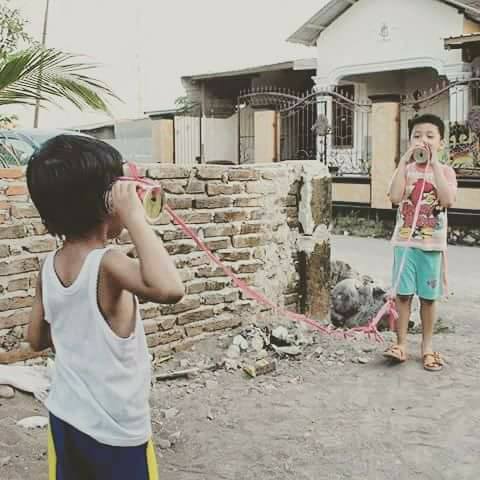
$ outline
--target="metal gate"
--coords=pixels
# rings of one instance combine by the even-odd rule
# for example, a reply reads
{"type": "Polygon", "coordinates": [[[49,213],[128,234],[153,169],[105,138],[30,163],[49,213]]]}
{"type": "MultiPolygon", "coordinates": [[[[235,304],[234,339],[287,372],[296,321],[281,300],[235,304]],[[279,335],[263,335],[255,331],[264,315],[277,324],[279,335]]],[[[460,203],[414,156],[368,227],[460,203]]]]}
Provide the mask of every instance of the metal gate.
{"type": "Polygon", "coordinates": [[[288,145],[294,147],[285,149],[290,153],[294,151],[294,159],[315,158],[328,165],[331,171],[341,175],[369,175],[371,160],[371,137],[370,128],[371,104],[369,100],[360,101],[355,98],[355,91],[353,86],[337,86],[331,90],[313,92],[299,98],[297,102],[279,111],[283,123],[287,125],[285,131],[288,145]],[[301,154],[306,153],[306,158],[301,154]]]}
{"type": "Polygon", "coordinates": [[[279,148],[280,152],[280,160],[313,160],[317,158],[317,135],[314,127],[317,121],[318,103],[317,97],[308,91],[307,93],[297,95],[295,100],[297,107],[291,105],[293,99],[283,103],[282,108],[279,112],[280,134],[280,143],[279,148]]]}
{"type": "Polygon", "coordinates": [[[279,89],[267,87],[263,87],[241,92],[237,100],[238,123],[238,153],[239,163],[254,163],[255,127],[255,113],[261,111],[270,111],[275,112],[274,129],[275,141],[275,161],[292,160],[316,159],[316,136],[312,129],[317,117],[316,99],[311,99],[300,108],[291,110],[290,108],[305,99],[311,93],[299,94],[286,89],[279,89]]]}
{"type": "Polygon", "coordinates": [[[238,120],[238,153],[239,163],[250,163],[254,161],[255,128],[255,111],[268,110],[275,112],[276,161],[293,160],[317,160],[328,165],[331,170],[340,174],[365,175],[369,173],[371,161],[371,140],[370,130],[371,102],[355,100],[355,92],[350,90],[351,86],[341,86],[330,90],[299,93],[284,89],[268,88],[260,88],[240,93],[237,104],[238,120]]]}
{"type": "Polygon", "coordinates": [[[254,119],[255,119],[253,106],[250,103],[248,97],[244,98],[239,97],[237,106],[238,150],[238,163],[243,164],[254,163],[254,148],[255,132],[254,119]]]}

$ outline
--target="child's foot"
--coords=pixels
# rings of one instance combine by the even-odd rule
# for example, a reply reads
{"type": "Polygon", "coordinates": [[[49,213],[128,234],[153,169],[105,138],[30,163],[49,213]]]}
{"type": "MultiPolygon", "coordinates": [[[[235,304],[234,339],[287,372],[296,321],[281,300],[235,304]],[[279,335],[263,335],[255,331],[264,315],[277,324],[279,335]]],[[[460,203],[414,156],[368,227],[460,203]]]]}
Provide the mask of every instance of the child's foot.
{"type": "Polygon", "coordinates": [[[444,363],[439,352],[433,352],[429,353],[423,353],[423,365],[425,370],[430,371],[439,371],[443,369],[444,363]]]}
{"type": "Polygon", "coordinates": [[[392,345],[383,353],[384,357],[388,358],[396,362],[401,363],[405,362],[407,359],[406,348],[402,346],[398,345],[392,345]]]}

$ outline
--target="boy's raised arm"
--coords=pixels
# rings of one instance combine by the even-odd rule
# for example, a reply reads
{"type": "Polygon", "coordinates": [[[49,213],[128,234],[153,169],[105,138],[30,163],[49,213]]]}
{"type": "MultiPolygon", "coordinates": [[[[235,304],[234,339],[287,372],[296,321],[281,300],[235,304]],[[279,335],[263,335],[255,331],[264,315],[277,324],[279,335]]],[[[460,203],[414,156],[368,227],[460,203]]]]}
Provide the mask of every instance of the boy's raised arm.
{"type": "Polygon", "coordinates": [[[115,251],[107,252],[103,264],[105,271],[120,288],[127,290],[141,297],[160,303],[177,303],[184,295],[184,288],[179,274],[171,258],[160,240],[146,221],[143,208],[136,194],[134,182],[120,182],[112,188],[112,195],[113,203],[122,223],[127,229],[136,249],[139,259],[131,259],[121,252],[115,251]]]}

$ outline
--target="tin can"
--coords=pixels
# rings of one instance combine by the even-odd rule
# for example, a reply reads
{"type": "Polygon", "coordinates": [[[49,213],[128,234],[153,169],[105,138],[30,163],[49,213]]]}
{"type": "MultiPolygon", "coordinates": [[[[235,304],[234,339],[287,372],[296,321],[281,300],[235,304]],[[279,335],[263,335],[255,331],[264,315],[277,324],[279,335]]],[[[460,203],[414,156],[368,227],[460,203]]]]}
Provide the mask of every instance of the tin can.
{"type": "MultiPolygon", "coordinates": [[[[145,217],[149,223],[155,223],[161,215],[165,201],[165,196],[162,188],[158,185],[143,179],[139,180],[127,177],[121,177],[116,181],[132,181],[137,182],[136,188],[136,192],[141,202],[145,212],[145,217]]],[[[105,195],[105,206],[108,213],[113,213],[114,209],[111,187],[109,188],[105,195]]]]}
{"type": "Polygon", "coordinates": [[[432,154],[430,146],[426,145],[422,145],[415,148],[413,152],[412,157],[417,164],[425,164],[430,162],[432,157],[432,154]]]}

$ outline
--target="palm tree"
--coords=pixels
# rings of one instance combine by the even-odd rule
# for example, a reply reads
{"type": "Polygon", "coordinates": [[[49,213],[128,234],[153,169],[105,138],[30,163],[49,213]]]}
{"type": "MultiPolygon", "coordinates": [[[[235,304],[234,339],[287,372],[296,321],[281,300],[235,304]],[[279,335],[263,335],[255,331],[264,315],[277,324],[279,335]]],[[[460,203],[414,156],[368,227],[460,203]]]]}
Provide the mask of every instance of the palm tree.
{"type": "MultiPolygon", "coordinates": [[[[81,110],[88,108],[109,113],[106,98],[118,99],[112,91],[101,81],[86,74],[97,66],[89,63],[82,63],[76,56],[53,49],[45,49],[40,46],[36,46],[13,54],[0,55],[0,107],[11,105],[23,105],[36,106],[38,102],[49,103],[56,103],[60,100],[67,100],[81,110]]],[[[23,162],[15,148],[3,139],[0,139],[0,167],[6,167],[10,165],[19,165],[23,162]]]]}
{"type": "Polygon", "coordinates": [[[18,104],[35,106],[37,100],[47,103],[55,103],[59,100],[67,100],[81,110],[87,107],[99,111],[110,112],[105,98],[118,99],[108,86],[101,81],[87,74],[97,66],[93,64],[80,62],[77,56],[53,49],[46,49],[38,46],[12,54],[0,59],[0,106],[13,105],[18,104]]]}

